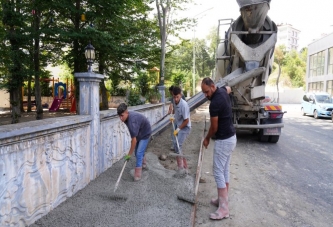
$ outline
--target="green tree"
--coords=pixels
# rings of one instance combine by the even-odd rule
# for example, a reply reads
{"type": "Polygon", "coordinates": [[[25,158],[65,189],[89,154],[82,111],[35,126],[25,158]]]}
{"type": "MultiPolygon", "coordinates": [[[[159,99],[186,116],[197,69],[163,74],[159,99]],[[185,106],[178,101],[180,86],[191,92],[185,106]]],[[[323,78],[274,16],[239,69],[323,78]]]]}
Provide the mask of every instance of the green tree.
{"type": "Polygon", "coordinates": [[[192,2],[192,0],[155,0],[156,5],[158,22],[160,31],[160,42],[161,46],[160,61],[160,86],[164,85],[165,75],[165,67],[166,47],[169,34],[170,35],[178,36],[178,31],[188,26],[191,20],[187,18],[176,19],[175,16],[177,16],[177,12],[185,10],[185,5],[192,2]]]}
{"type": "MultiPolygon", "coordinates": [[[[196,39],[195,42],[190,42],[187,40],[183,40],[180,44],[173,46],[173,50],[169,54],[167,59],[166,64],[168,68],[168,74],[172,75],[178,70],[187,72],[188,76],[188,81],[193,87],[193,79],[191,73],[193,70],[193,45],[196,44],[195,59],[195,71],[196,69],[195,76],[196,74],[195,82],[198,78],[202,78],[210,75],[212,70],[215,66],[215,55],[209,50],[211,50],[208,46],[205,40],[196,39]]],[[[166,77],[169,78],[169,76],[166,77]]]]}
{"type": "MultiPolygon", "coordinates": [[[[158,35],[156,21],[149,19],[148,14],[152,8],[148,7],[149,2],[145,0],[105,0],[85,1],[79,0],[71,1],[63,0],[46,2],[41,0],[27,1],[14,1],[8,0],[2,2],[2,18],[0,26],[0,37],[1,53],[0,64],[1,86],[11,91],[11,97],[15,96],[13,100],[19,99],[22,83],[28,78],[28,88],[30,92],[31,80],[35,80],[35,92],[37,104],[42,104],[39,100],[41,92],[39,81],[45,76],[49,75],[45,69],[47,64],[58,65],[67,64],[71,73],[86,71],[87,66],[83,50],[90,40],[96,49],[96,64],[98,64],[98,72],[107,76],[112,79],[112,85],[115,89],[121,81],[131,81],[133,77],[133,67],[138,59],[146,59],[149,63],[142,66],[148,68],[155,64],[158,54],[158,35]]],[[[101,86],[103,101],[107,100],[103,94],[107,92],[103,80],[101,86]]],[[[37,119],[42,119],[42,110],[37,109],[37,119]]],[[[20,112],[14,111],[17,123],[20,112]]],[[[76,90],[78,99],[78,84],[75,80],[76,90]]],[[[19,102],[12,102],[19,108],[19,102]]]]}
{"type": "Polygon", "coordinates": [[[276,48],[275,47],[274,57],[274,61],[278,66],[278,73],[276,81],[277,90],[278,96],[277,101],[279,104],[279,80],[281,73],[281,66],[284,60],[286,51],[285,50],[285,45],[284,47],[283,45],[276,48]]]}
{"type": "Polygon", "coordinates": [[[10,102],[12,109],[12,114],[11,112],[12,119],[12,123],[18,123],[21,112],[21,94],[23,83],[26,78],[26,66],[28,63],[27,59],[27,55],[24,51],[29,39],[27,33],[27,27],[26,23],[27,19],[27,15],[24,11],[25,6],[24,1],[14,1],[6,0],[2,2],[2,23],[5,30],[2,30],[4,39],[5,45],[8,45],[7,52],[8,59],[4,59],[6,70],[4,70],[7,74],[3,75],[4,83],[3,85],[10,94],[10,102]]]}
{"type": "Polygon", "coordinates": [[[297,51],[293,50],[287,54],[285,61],[285,64],[284,69],[290,78],[293,86],[296,87],[302,87],[306,84],[305,83],[306,63],[302,59],[300,55],[297,51]]]}
{"type": "MultiPolygon", "coordinates": [[[[94,38],[94,45],[97,50],[104,50],[97,52],[97,60],[99,63],[99,73],[107,75],[112,79],[112,84],[116,87],[121,80],[130,81],[132,80],[134,72],[133,68],[137,66],[137,62],[142,62],[142,58],[149,61],[156,58],[157,40],[157,27],[155,21],[148,18],[148,12],[152,9],[143,1],[127,1],[124,6],[118,5],[111,6],[117,8],[114,10],[106,10],[102,8],[98,8],[98,15],[94,18],[95,24],[95,29],[92,34],[94,38]]],[[[108,108],[105,94],[107,90],[106,89],[103,80],[101,84],[103,104],[102,107],[104,109],[108,108]]],[[[140,64],[140,68],[146,68],[153,65],[148,65],[140,64]]]]}
{"type": "Polygon", "coordinates": [[[212,68],[213,70],[215,66],[215,55],[209,52],[209,48],[207,45],[205,40],[198,40],[196,41],[195,42],[195,49],[196,47],[195,55],[196,71],[196,75],[199,75],[200,78],[207,77],[205,76],[210,76],[212,68]]]}
{"type": "Polygon", "coordinates": [[[294,50],[287,52],[285,46],[282,45],[275,48],[274,57],[274,62],[276,66],[273,67],[274,72],[271,77],[275,74],[277,74],[276,78],[269,81],[278,84],[280,80],[280,76],[284,81],[284,84],[289,84],[293,87],[304,87],[305,85],[306,62],[307,56],[307,49],[302,50],[300,53],[294,50]]]}

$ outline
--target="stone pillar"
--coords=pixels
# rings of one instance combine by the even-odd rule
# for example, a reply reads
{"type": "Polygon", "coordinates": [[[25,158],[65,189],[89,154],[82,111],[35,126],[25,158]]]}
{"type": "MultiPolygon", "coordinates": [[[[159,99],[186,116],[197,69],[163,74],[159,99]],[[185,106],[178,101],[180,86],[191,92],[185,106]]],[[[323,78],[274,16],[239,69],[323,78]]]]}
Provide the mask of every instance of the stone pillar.
{"type": "Polygon", "coordinates": [[[95,179],[99,173],[98,169],[98,165],[100,133],[100,123],[99,102],[100,104],[99,97],[99,84],[104,77],[104,76],[100,74],[96,74],[92,72],[85,72],[81,73],[75,73],[74,76],[78,79],[79,83],[80,94],[79,99],[79,115],[91,115],[92,117],[90,133],[89,150],[87,151],[90,156],[90,180],[95,179]]]}

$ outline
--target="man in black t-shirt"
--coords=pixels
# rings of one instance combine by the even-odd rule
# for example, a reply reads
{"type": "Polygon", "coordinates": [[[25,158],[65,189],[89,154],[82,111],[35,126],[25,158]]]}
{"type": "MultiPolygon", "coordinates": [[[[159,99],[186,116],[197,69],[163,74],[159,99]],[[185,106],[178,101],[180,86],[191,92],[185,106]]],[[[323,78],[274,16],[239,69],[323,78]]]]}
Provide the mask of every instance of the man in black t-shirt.
{"type": "Polygon", "coordinates": [[[210,214],[210,219],[218,220],[229,217],[228,199],[229,177],[229,170],[231,154],[236,146],[237,140],[232,120],[232,109],[229,94],[231,92],[231,88],[227,86],[220,88],[216,87],[213,81],[208,77],[203,79],[201,85],[202,91],[211,102],[209,107],[210,115],[210,128],[203,142],[203,146],[207,148],[211,137],[215,136],[215,141],[213,161],[213,171],[215,180],[217,185],[218,197],[217,199],[212,199],[211,202],[214,205],[219,207],[214,213],[210,214]]]}

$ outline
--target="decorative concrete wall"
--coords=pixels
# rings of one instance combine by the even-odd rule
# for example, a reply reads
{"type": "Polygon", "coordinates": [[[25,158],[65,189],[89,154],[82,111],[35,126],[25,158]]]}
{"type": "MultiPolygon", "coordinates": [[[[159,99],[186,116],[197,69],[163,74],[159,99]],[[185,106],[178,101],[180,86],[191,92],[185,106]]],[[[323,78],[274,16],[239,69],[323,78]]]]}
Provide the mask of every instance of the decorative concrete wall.
{"type": "MultiPolygon", "coordinates": [[[[99,104],[98,87],[101,75],[91,73],[75,74],[80,82],[80,115],[34,121],[0,127],[0,227],[15,226],[28,226],[52,210],[85,186],[127,153],[130,147],[130,137],[126,125],[119,120],[115,110],[110,110],[99,112],[99,104]]],[[[148,119],[152,125],[162,118],[165,109],[163,104],[153,105],[149,104],[130,108],[130,110],[141,111],[148,119]]]]}
{"type": "MultiPolygon", "coordinates": [[[[107,110],[105,111],[101,111],[100,118],[101,118],[100,131],[100,145],[98,164],[99,165],[95,167],[98,169],[98,174],[100,174],[110,167],[124,156],[125,152],[127,153],[130,147],[131,140],[129,132],[126,125],[120,121],[116,113],[116,110],[107,110]]],[[[142,106],[129,107],[129,110],[137,111],[145,115],[152,125],[159,121],[164,115],[163,112],[163,104],[153,105],[151,104],[141,105],[142,106]]]]}
{"type": "Polygon", "coordinates": [[[89,147],[89,141],[91,116],[72,116],[70,117],[58,118],[56,122],[52,119],[48,119],[12,125],[1,126],[0,131],[0,226],[25,226],[31,224],[42,216],[46,214],[65,200],[87,185],[90,181],[91,158],[86,147],[89,147]]]}

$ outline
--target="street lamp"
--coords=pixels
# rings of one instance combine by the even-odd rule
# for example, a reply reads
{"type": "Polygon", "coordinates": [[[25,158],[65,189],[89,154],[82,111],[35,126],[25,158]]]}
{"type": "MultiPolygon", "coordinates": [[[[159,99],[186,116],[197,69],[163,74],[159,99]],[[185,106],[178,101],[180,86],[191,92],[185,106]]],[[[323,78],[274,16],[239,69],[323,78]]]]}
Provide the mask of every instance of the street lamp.
{"type": "Polygon", "coordinates": [[[91,45],[90,41],[89,43],[85,48],[85,55],[88,65],[88,72],[92,72],[92,67],[91,67],[93,62],[95,59],[95,48],[91,45]]]}
{"type": "MultiPolygon", "coordinates": [[[[193,65],[192,80],[193,84],[192,82],[192,96],[196,95],[195,94],[195,28],[194,26],[193,33],[193,65]]],[[[210,10],[214,8],[215,7],[211,7],[211,8],[205,10],[199,13],[192,18],[195,18],[205,12],[210,10]]],[[[196,27],[198,23],[196,23],[195,25],[196,27]]]]}

